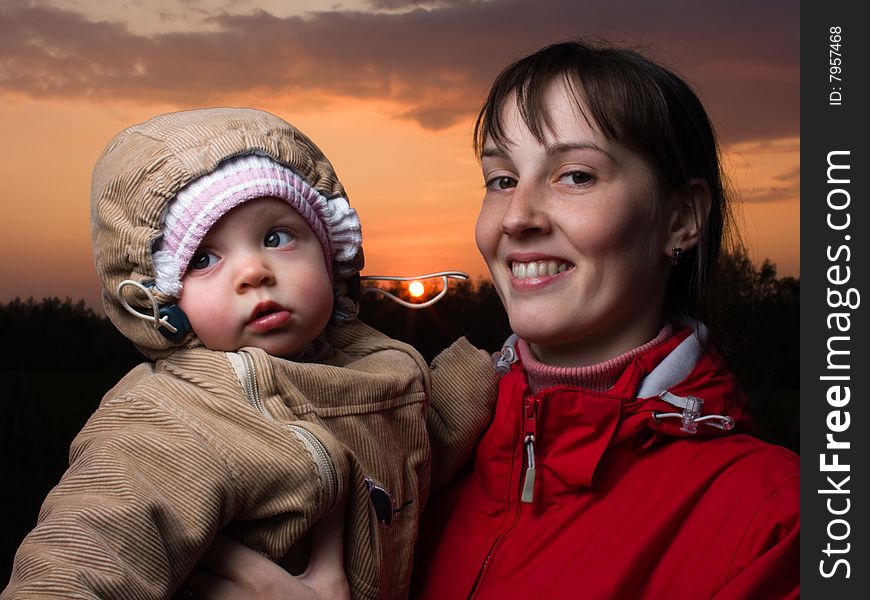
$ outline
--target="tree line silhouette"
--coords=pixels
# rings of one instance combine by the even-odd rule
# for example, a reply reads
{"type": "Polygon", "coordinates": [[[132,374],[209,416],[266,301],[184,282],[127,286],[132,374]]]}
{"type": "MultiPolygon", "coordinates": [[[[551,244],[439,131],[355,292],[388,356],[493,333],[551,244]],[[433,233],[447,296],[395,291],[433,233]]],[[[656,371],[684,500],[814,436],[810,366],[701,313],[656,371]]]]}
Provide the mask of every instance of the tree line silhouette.
{"type": "MultiPolygon", "coordinates": [[[[81,301],[31,298],[0,304],[0,385],[4,415],[0,425],[0,485],[7,492],[0,497],[0,508],[7,517],[0,545],[0,589],[8,579],[14,553],[23,536],[34,526],[42,500],[67,467],[69,444],[104,395],[132,366],[145,360],[108,320],[81,301]]],[[[766,440],[798,451],[799,433],[799,278],[777,276],[775,265],[768,261],[755,266],[743,252],[723,256],[713,281],[704,316],[714,341],[749,396],[758,436],[766,440]]],[[[362,293],[360,319],[389,335],[414,345],[428,361],[461,335],[490,352],[497,350],[510,333],[508,320],[492,284],[486,280],[451,283],[451,290],[438,304],[423,310],[408,310],[377,294],[362,293]]],[[[407,293],[398,284],[392,288],[399,296],[407,293]]]]}

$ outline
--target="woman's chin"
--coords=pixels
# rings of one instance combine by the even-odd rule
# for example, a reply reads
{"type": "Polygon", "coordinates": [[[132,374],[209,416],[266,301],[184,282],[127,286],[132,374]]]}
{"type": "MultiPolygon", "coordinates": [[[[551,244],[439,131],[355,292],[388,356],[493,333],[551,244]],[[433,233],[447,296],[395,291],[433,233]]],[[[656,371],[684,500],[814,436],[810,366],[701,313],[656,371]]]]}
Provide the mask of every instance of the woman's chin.
{"type": "Polygon", "coordinates": [[[512,331],[525,341],[536,346],[556,346],[566,343],[565,337],[566,331],[564,327],[554,327],[543,319],[525,318],[519,319],[511,318],[510,321],[512,331]]]}

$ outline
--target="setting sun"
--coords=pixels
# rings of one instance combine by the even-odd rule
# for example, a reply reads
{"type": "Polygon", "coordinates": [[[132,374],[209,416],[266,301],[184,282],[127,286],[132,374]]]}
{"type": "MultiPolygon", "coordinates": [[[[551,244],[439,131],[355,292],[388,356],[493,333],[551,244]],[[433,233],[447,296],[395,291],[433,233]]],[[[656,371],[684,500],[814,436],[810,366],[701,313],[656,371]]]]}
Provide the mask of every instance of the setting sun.
{"type": "Polygon", "coordinates": [[[415,298],[419,298],[423,295],[425,291],[425,287],[423,283],[419,281],[411,281],[408,286],[408,291],[411,296],[415,298]]]}

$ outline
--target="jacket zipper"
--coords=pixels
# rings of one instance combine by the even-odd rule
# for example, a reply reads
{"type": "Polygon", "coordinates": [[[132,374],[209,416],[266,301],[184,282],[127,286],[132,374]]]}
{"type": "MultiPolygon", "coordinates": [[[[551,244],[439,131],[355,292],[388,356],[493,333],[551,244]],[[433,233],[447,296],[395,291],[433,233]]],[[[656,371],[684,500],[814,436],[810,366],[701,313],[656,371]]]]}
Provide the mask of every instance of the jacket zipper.
{"type": "MultiPolygon", "coordinates": [[[[282,424],[300,439],[309,451],[314,459],[320,477],[324,485],[324,495],[327,511],[332,509],[336,499],[338,484],[336,470],[327,450],[320,440],[312,433],[305,428],[292,424],[282,424]]],[[[268,419],[274,421],[274,417],[269,413],[261,399],[255,373],[254,360],[248,352],[238,352],[244,366],[244,374],[242,385],[246,400],[262,415],[268,419]]]]}
{"type": "MultiPolygon", "coordinates": [[[[535,466],[535,451],[534,447],[536,432],[536,422],[538,406],[538,399],[533,395],[526,395],[523,399],[523,434],[524,456],[526,460],[526,466],[520,499],[522,503],[531,504],[534,498],[535,466]]],[[[519,506],[513,523],[501,531],[493,540],[469,594],[468,599],[475,597],[482,579],[498,544],[505,533],[516,525],[520,513],[519,506]]]]}
{"type": "Polygon", "coordinates": [[[526,396],[523,401],[524,429],[524,435],[523,440],[527,462],[521,496],[521,502],[529,504],[533,502],[534,498],[535,468],[536,417],[538,402],[534,396],[526,396]]]}

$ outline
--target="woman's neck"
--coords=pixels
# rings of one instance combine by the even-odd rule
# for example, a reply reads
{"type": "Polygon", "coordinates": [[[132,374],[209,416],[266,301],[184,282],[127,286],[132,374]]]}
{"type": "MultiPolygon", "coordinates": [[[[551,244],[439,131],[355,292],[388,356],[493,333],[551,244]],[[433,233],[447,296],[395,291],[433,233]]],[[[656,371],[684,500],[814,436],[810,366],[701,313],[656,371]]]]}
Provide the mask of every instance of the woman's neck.
{"type": "Polygon", "coordinates": [[[606,391],[615,383],[633,357],[665,341],[673,335],[673,326],[666,324],[655,337],[644,343],[619,354],[615,357],[592,364],[569,366],[547,364],[538,358],[536,348],[523,340],[519,341],[519,349],[532,391],[535,393],[541,389],[555,385],[570,385],[596,391],[606,391]]]}
{"type": "Polygon", "coordinates": [[[656,308],[655,303],[651,303],[647,309],[629,316],[612,315],[609,322],[599,323],[597,327],[585,328],[581,336],[575,331],[565,343],[552,343],[542,344],[531,340],[530,345],[537,358],[548,365],[566,367],[584,366],[598,364],[623,354],[641,345],[654,338],[661,327],[663,322],[661,309],[656,308]]]}

